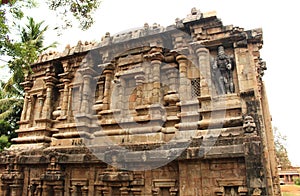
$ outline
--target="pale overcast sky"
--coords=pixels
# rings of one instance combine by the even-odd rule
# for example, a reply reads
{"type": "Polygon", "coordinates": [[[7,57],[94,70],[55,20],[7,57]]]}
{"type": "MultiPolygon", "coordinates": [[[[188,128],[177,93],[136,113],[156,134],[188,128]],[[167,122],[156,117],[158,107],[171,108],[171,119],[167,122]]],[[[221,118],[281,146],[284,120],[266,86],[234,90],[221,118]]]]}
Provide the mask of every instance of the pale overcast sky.
{"type": "MultiPolygon", "coordinates": [[[[218,17],[222,20],[224,25],[232,25],[241,27],[246,29],[263,28],[264,45],[261,51],[261,57],[266,61],[268,69],[265,73],[264,80],[266,84],[270,108],[274,126],[278,127],[279,131],[287,136],[287,147],[290,159],[294,165],[300,165],[300,157],[298,151],[300,147],[300,132],[298,122],[300,122],[298,115],[300,107],[298,96],[300,73],[300,63],[297,58],[300,58],[300,54],[296,47],[300,45],[299,38],[299,20],[300,16],[299,7],[296,0],[275,1],[259,0],[244,1],[240,0],[153,0],[149,1],[139,0],[103,0],[100,8],[95,15],[96,24],[89,30],[84,32],[74,29],[70,30],[60,37],[56,37],[54,32],[48,32],[46,40],[49,43],[56,41],[62,44],[59,49],[61,52],[66,44],[76,45],[78,40],[87,41],[100,41],[101,37],[107,32],[114,34],[135,27],[142,27],[146,21],[151,25],[155,22],[163,26],[167,26],[173,24],[176,18],[183,18],[190,13],[192,7],[195,7],[203,12],[216,11],[218,17]]],[[[36,16],[41,20],[45,20],[46,24],[59,22],[59,20],[47,13],[48,9],[35,9],[30,11],[31,15],[36,16]]]]}

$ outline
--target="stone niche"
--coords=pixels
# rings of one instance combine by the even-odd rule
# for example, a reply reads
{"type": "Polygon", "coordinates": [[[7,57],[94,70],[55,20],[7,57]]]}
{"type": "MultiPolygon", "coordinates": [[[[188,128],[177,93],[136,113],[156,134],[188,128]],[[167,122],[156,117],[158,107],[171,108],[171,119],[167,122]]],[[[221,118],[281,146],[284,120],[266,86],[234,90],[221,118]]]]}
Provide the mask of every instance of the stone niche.
{"type": "Polygon", "coordinates": [[[12,139],[14,145],[0,154],[0,195],[24,195],[89,196],[102,195],[106,196],[133,195],[187,196],[196,195],[280,195],[280,190],[275,161],[272,130],[262,77],[266,68],[259,52],[263,42],[261,29],[247,30],[231,25],[224,25],[214,12],[204,13],[194,7],[185,19],[176,19],[175,24],[166,27],[146,24],[141,28],[113,36],[107,33],[99,43],[80,42],[74,47],[67,46],[63,53],[52,53],[41,55],[37,62],[31,65],[33,72],[29,74],[23,84],[25,91],[24,104],[17,138],[12,139]]]}

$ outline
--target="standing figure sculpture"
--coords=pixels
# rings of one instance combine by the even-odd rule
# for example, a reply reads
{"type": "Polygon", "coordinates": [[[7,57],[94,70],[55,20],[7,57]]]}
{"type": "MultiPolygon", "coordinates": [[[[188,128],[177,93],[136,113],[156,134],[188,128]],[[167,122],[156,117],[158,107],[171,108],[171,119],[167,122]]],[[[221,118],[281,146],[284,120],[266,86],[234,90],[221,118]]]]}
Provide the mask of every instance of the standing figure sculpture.
{"type": "Polygon", "coordinates": [[[218,48],[218,52],[217,57],[213,62],[212,67],[212,76],[217,92],[217,94],[225,94],[234,93],[235,89],[233,81],[233,75],[234,63],[232,59],[225,54],[225,51],[223,46],[219,46],[218,48]]]}

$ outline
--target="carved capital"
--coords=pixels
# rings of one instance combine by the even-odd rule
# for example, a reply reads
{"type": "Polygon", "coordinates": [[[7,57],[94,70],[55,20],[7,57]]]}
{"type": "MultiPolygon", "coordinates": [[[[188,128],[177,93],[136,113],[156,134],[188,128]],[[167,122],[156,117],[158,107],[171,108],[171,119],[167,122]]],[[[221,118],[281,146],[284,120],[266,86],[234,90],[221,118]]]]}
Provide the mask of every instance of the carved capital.
{"type": "Polygon", "coordinates": [[[24,88],[25,92],[30,90],[31,89],[33,85],[33,81],[32,80],[28,80],[26,81],[21,83],[21,84],[24,88]]]}
{"type": "Polygon", "coordinates": [[[86,76],[93,76],[97,75],[97,72],[92,68],[88,67],[84,67],[78,70],[81,75],[86,76]]]}
{"type": "Polygon", "coordinates": [[[58,81],[55,77],[51,76],[48,76],[44,78],[44,80],[46,84],[47,87],[51,87],[55,85],[58,81]]]}

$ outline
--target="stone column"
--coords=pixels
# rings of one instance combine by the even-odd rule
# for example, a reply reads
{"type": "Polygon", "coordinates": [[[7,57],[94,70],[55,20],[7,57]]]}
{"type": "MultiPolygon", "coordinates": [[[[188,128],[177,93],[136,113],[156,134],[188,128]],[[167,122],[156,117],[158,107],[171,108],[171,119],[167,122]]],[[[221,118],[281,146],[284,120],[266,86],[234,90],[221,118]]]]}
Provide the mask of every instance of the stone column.
{"type": "Polygon", "coordinates": [[[171,106],[175,106],[176,104],[179,100],[178,87],[177,82],[178,84],[178,76],[177,69],[173,68],[172,68],[168,70],[167,69],[166,73],[168,81],[169,87],[169,89],[167,93],[164,97],[165,102],[171,106]]]}
{"type": "Polygon", "coordinates": [[[57,79],[52,76],[48,76],[44,79],[45,81],[47,90],[46,91],[46,99],[43,108],[43,115],[42,115],[44,119],[51,119],[51,115],[53,108],[52,102],[53,96],[53,86],[54,88],[56,81],[57,83],[57,79]]]}
{"type": "Polygon", "coordinates": [[[50,192],[50,187],[47,185],[43,185],[42,188],[42,195],[45,196],[51,196],[49,192],[50,192]]]}
{"type": "Polygon", "coordinates": [[[28,102],[30,102],[28,100],[30,99],[29,94],[29,93],[26,92],[24,98],[24,102],[23,109],[21,115],[21,119],[19,120],[24,121],[27,119],[28,102]]]}
{"type": "Polygon", "coordinates": [[[136,84],[136,91],[137,89],[136,97],[137,95],[136,100],[136,106],[138,106],[142,105],[143,95],[143,86],[145,78],[144,75],[137,75],[135,76],[136,84]]]}
{"type": "Polygon", "coordinates": [[[64,187],[59,185],[60,186],[54,186],[54,196],[63,196],[64,194],[64,187]]]}
{"type": "Polygon", "coordinates": [[[115,86],[116,84],[117,92],[117,99],[116,108],[118,109],[122,109],[124,108],[123,103],[123,91],[124,85],[122,85],[122,81],[120,79],[116,79],[115,81],[114,79],[115,86]]]}
{"type": "Polygon", "coordinates": [[[26,119],[24,120],[29,121],[29,126],[31,127],[33,125],[32,112],[33,114],[32,109],[33,111],[34,97],[32,96],[28,96],[27,99],[28,101],[26,115],[26,119]]]}
{"type": "Polygon", "coordinates": [[[188,83],[190,82],[187,78],[187,71],[188,61],[186,56],[184,55],[178,55],[176,58],[176,60],[179,64],[179,90],[180,100],[189,100],[191,96],[188,92],[187,87],[188,89],[189,85],[188,83]]]}
{"type": "Polygon", "coordinates": [[[211,86],[211,76],[210,59],[209,50],[202,46],[196,46],[196,51],[198,58],[199,68],[201,72],[200,75],[200,88],[201,96],[207,97],[205,96],[210,96],[211,86]]]}
{"type": "Polygon", "coordinates": [[[103,73],[105,76],[105,84],[104,88],[103,103],[103,110],[105,110],[109,109],[109,105],[110,101],[109,101],[111,93],[111,82],[113,78],[113,65],[111,64],[109,64],[106,69],[105,69],[103,73]]]}
{"type": "Polygon", "coordinates": [[[30,99],[28,91],[30,90],[33,84],[32,81],[26,81],[23,83],[22,84],[24,87],[25,94],[24,101],[23,109],[21,114],[21,118],[20,120],[22,121],[27,120],[27,115],[28,103],[29,97],[30,99]]]}
{"type": "Polygon", "coordinates": [[[85,114],[89,114],[90,112],[91,104],[93,103],[90,103],[91,93],[91,84],[92,76],[90,75],[84,75],[83,78],[84,81],[83,82],[82,99],[81,105],[80,112],[85,114]]]}
{"type": "Polygon", "coordinates": [[[151,86],[150,86],[153,80],[152,78],[151,69],[151,65],[149,57],[149,55],[147,54],[142,57],[147,61],[145,62],[144,63],[144,74],[145,78],[144,89],[143,97],[144,97],[143,103],[144,101],[144,105],[148,105],[151,104],[151,90],[152,90],[151,86]]]}
{"type": "Polygon", "coordinates": [[[23,186],[21,185],[17,185],[19,184],[15,185],[17,184],[12,184],[14,185],[10,185],[11,193],[10,195],[13,196],[21,196],[22,194],[22,190],[23,186]]]}
{"type": "Polygon", "coordinates": [[[239,90],[241,92],[245,92],[253,90],[253,86],[254,87],[258,86],[256,75],[255,64],[253,60],[252,61],[253,58],[248,49],[248,48],[241,47],[238,47],[234,48],[234,53],[236,60],[236,70],[238,74],[237,75],[238,89],[235,91],[239,90]]]}
{"type": "Polygon", "coordinates": [[[37,187],[36,194],[37,195],[41,195],[42,193],[42,187],[40,183],[37,187]]]}
{"type": "Polygon", "coordinates": [[[100,186],[99,188],[98,185],[95,189],[95,193],[97,193],[94,195],[102,195],[102,191],[100,186]]]}
{"type": "Polygon", "coordinates": [[[151,58],[151,62],[153,81],[152,99],[151,103],[160,103],[160,81],[160,68],[164,57],[162,54],[162,49],[160,48],[152,48],[150,52],[151,58]]]}
{"type": "MultiPolygon", "coordinates": [[[[98,97],[96,101],[96,103],[102,103],[103,99],[104,84],[104,81],[99,81],[97,82],[98,90],[98,97]]],[[[115,80],[116,84],[118,85],[120,81],[119,80],[115,80]]]]}
{"type": "Polygon", "coordinates": [[[42,117],[42,111],[44,103],[44,95],[40,94],[38,96],[38,107],[37,116],[35,117],[40,118],[42,117]]]}
{"type": "Polygon", "coordinates": [[[166,73],[167,77],[169,81],[168,82],[170,90],[171,91],[176,91],[177,93],[178,89],[178,88],[176,84],[177,84],[177,80],[178,76],[176,70],[178,69],[174,68],[172,68],[166,71],[166,73]]]}
{"type": "MultiPolygon", "coordinates": [[[[72,105],[72,89],[74,88],[70,87],[69,88],[68,97],[67,112],[67,116],[69,117],[73,116],[72,105]]],[[[68,118],[68,122],[70,119],[72,118],[68,118]]]]}
{"type": "Polygon", "coordinates": [[[5,195],[10,195],[10,189],[8,185],[6,184],[2,184],[1,187],[2,195],[7,196],[5,195]]]}
{"type": "MultiPolygon", "coordinates": [[[[61,109],[63,100],[64,92],[64,88],[60,88],[62,89],[59,89],[59,92],[60,98],[58,102],[58,107],[54,109],[56,109],[60,108],[61,111],[61,109]]],[[[60,114],[61,116],[61,113],[60,114]]]]}

